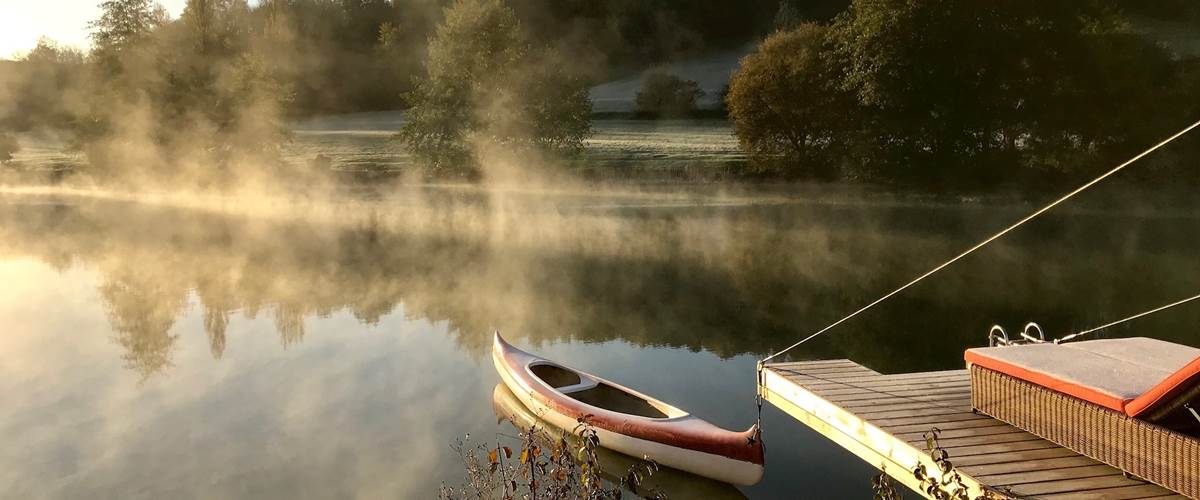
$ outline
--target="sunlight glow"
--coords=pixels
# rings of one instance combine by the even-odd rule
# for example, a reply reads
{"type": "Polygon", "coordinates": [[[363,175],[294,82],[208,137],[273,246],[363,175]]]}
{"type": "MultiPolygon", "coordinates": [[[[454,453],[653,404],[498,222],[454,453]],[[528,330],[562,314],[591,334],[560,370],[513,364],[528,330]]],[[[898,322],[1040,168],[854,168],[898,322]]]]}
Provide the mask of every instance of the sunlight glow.
{"type": "MultiPolygon", "coordinates": [[[[47,37],[62,45],[75,47],[86,51],[90,46],[88,23],[100,16],[99,0],[0,0],[0,59],[14,59],[22,56],[35,46],[39,38],[47,37]]],[[[180,15],[186,0],[159,0],[173,18],[180,15]]]]}

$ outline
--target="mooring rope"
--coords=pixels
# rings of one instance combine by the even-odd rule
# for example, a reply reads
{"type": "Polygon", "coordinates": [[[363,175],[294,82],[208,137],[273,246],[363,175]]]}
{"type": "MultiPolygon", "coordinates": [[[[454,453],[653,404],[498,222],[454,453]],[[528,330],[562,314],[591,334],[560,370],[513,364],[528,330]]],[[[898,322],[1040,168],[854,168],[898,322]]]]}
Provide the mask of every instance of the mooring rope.
{"type": "Polygon", "coordinates": [[[1062,338],[1054,340],[1054,343],[1061,343],[1101,330],[1123,323],[1178,306],[1196,300],[1200,300],[1200,294],[1146,311],[1118,320],[1096,327],[1068,335],[1062,338]]]}
{"type": "MultiPolygon", "coordinates": [[[[861,308],[784,349],[765,358],[758,362],[758,369],[760,373],[765,363],[823,334],[923,280],[1014,230],[1029,221],[1039,216],[1107,178],[1119,172],[1135,162],[1200,126],[1200,121],[1197,121],[1098,177],[1070,192],[954,257],[861,308]]],[[[759,380],[761,385],[761,374],[759,380]]]]}

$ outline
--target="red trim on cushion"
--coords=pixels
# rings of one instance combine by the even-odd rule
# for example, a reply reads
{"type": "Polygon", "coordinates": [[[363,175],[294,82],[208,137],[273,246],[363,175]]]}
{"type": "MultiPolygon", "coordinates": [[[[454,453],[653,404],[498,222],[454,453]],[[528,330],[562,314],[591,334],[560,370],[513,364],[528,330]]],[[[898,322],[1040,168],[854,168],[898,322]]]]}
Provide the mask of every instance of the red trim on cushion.
{"type": "Polygon", "coordinates": [[[1098,391],[1093,388],[1062,380],[1050,375],[1034,371],[969,350],[964,353],[964,358],[967,362],[986,368],[1060,392],[1116,411],[1123,412],[1127,401],[1098,391]]]}
{"type": "Polygon", "coordinates": [[[1200,381],[1200,356],[1146,392],[1126,404],[1124,411],[1131,417],[1136,417],[1155,407],[1158,403],[1179,390],[1183,390],[1200,381]]]}

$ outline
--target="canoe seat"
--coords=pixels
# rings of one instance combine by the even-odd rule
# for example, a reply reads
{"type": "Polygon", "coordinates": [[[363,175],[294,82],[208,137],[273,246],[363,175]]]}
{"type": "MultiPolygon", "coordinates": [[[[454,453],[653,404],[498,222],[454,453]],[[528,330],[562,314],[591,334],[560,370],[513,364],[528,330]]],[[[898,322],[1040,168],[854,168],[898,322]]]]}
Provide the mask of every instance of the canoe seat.
{"type": "Polygon", "coordinates": [[[600,383],[589,389],[571,392],[567,396],[584,403],[597,407],[620,413],[635,415],[651,418],[668,418],[667,414],[645,400],[606,384],[600,383]]]}
{"type": "Polygon", "coordinates": [[[551,364],[542,363],[529,366],[529,370],[542,381],[555,388],[560,388],[580,384],[582,379],[576,372],[551,364]]]}
{"type": "Polygon", "coordinates": [[[968,349],[963,357],[968,363],[989,369],[1141,419],[1172,428],[1195,429],[1197,421],[1183,405],[1200,398],[1200,349],[1149,338],[1124,338],[1095,340],[1058,344],[1051,343],[968,349]]]}

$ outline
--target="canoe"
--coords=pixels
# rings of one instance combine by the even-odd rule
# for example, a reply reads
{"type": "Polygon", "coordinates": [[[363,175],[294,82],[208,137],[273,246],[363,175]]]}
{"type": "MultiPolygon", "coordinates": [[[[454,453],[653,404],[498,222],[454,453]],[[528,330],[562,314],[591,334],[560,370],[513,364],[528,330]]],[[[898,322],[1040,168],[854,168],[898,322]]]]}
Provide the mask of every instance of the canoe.
{"type": "Polygon", "coordinates": [[[585,415],[596,432],[601,446],[635,457],[649,458],[662,465],[732,484],[753,485],[762,478],[764,466],[764,450],[756,425],[743,432],[726,430],[661,401],[615,383],[520,350],[507,343],[497,332],[493,342],[493,361],[503,383],[532,413],[558,428],[573,431],[585,415]]]}
{"type": "MultiPolygon", "coordinates": [[[[748,498],[732,485],[663,466],[651,475],[643,477],[635,490],[630,484],[630,490],[636,495],[647,497],[646,493],[660,492],[666,494],[667,498],[716,500],[744,500],[748,498]]],[[[508,421],[519,431],[524,432],[534,429],[533,440],[545,449],[550,449],[558,443],[561,433],[556,427],[536,416],[501,382],[493,388],[493,408],[500,422],[508,421]]],[[[601,477],[616,484],[641,460],[618,452],[601,447],[595,451],[601,477]]],[[[569,446],[579,446],[579,440],[573,435],[567,434],[569,446]]]]}

